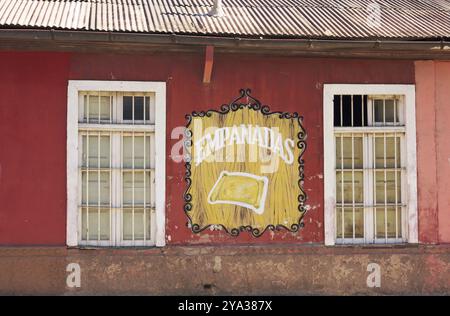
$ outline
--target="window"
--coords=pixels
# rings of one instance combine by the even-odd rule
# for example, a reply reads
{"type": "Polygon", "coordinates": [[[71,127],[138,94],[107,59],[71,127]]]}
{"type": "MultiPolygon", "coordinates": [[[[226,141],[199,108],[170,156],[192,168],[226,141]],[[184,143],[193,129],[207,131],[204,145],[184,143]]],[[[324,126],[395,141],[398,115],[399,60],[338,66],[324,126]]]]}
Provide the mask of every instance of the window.
{"type": "Polygon", "coordinates": [[[324,91],[324,137],[325,227],[325,241],[326,245],[343,244],[376,244],[413,243],[417,242],[416,156],[415,139],[415,115],[414,86],[390,85],[326,85],[324,91]]]}
{"type": "Polygon", "coordinates": [[[68,170],[67,178],[68,204],[67,243],[70,246],[163,246],[165,242],[164,232],[165,144],[165,83],[81,81],[69,81],[67,166],[68,170]]]}

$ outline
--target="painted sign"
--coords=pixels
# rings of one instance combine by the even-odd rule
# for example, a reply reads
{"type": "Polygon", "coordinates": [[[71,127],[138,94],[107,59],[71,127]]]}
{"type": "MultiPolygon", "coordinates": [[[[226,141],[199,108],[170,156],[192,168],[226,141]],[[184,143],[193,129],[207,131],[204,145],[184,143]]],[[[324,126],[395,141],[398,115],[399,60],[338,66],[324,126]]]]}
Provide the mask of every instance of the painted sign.
{"type": "Polygon", "coordinates": [[[298,113],[270,112],[270,108],[251,96],[251,91],[242,89],[238,98],[230,104],[224,104],[217,110],[194,112],[187,115],[186,144],[188,154],[185,179],[188,185],[184,195],[185,204],[184,209],[189,221],[188,225],[196,234],[206,229],[222,229],[234,236],[246,230],[256,237],[261,236],[265,231],[285,229],[295,233],[303,226],[302,219],[306,211],[305,205],[306,195],[303,188],[304,170],[303,154],[306,148],[306,133],[302,124],[303,119],[298,113]]]}

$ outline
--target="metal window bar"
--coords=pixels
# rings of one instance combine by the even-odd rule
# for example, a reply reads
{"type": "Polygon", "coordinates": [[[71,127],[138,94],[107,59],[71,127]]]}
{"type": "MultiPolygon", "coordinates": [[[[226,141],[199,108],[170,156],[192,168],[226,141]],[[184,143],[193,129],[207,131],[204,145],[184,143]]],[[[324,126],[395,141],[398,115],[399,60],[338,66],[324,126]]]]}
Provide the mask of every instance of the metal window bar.
{"type": "MultiPolygon", "coordinates": [[[[109,240],[113,239],[112,229],[113,225],[112,216],[113,218],[112,210],[113,206],[112,201],[112,190],[113,186],[112,175],[112,167],[113,169],[112,162],[112,155],[113,151],[112,138],[112,134],[110,131],[109,136],[109,140],[110,144],[109,151],[109,165],[108,167],[110,168],[109,173],[109,240]]],[[[110,111],[110,120],[112,120],[112,111],[110,111]]],[[[111,100],[113,98],[110,98],[110,102],[111,100]]]]}
{"type": "MultiPolygon", "coordinates": [[[[101,145],[100,146],[101,141],[100,134],[98,134],[97,137],[97,147],[98,145],[97,152],[97,164],[98,168],[97,177],[97,185],[98,193],[97,197],[98,199],[97,203],[98,207],[97,214],[97,240],[100,241],[100,237],[101,231],[100,226],[101,228],[100,222],[101,218],[100,214],[101,194],[101,175],[100,171],[101,165],[101,158],[100,160],[101,153],[100,155],[101,145]]],[[[99,116],[100,118],[100,113],[99,116]]]]}
{"type": "MultiPolygon", "coordinates": [[[[384,237],[380,236],[386,244],[393,241],[397,242],[402,237],[399,229],[399,225],[403,226],[403,219],[400,225],[399,215],[399,208],[403,211],[406,205],[399,201],[398,181],[403,177],[404,166],[398,164],[398,135],[405,132],[395,130],[387,132],[386,129],[378,131],[357,131],[363,136],[363,143],[367,144],[369,150],[368,154],[372,156],[372,168],[368,167],[365,162],[367,158],[365,149],[363,152],[363,167],[355,169],[355,136],[354,132],[345,131],[351,138],[351,155],[352,199],[351,203],[345,203],[344,198],[344,179],[345,171],[349,171],[344,168],[344,134],[336,135],[340,141],[340,156],[341,161],[336,164],[342,167],[338,171],[341,175],[341,205],[338,207],[341,212],[341,238],[345,240],[345,209],[351,207],[352,211],[353,230],[352,239],[356,240],[356,208],[361,207],[365,210],[371,210],[373,215],[373,240],[376,242],[378,238],[377,215],[377,210],[384,210],[384,222],[379,224],[384,224],[384,237]],[[368,196],[374,203],[367,203],[365,197],[363,203],[356,202],[355,177],[355,171],[363,171],[363,180],[366,176],[366,171],[372,175],[372,196],[368,196]],[[388,201],[388,173],[394,172],[394,190],[395,198],[394,203],[388,201]],[[388,207],[390,210],[395,209],[395,236],[392,236],[392,230],[388,228],[389,217],[388,216],[388,207]],[[394,161],[393,165],[387,163],[393,158],[388,157],[388,133],[391,139],[393,133],[393,140],[394,161]],[[384,200],[381,205],[377,200],[377,175],[379,182],[382,178],[383,183],[380,188],[384,194],[384,200]],[[376,147],[382,145],[376,142],[381,137],[383,141],[382,156],[382,163],[377,164],[377,156],[376,147]]],[[[367,124],[368,127],[376,126],[375,111],[375,103],[371,101],[368,105],[367,112],[373,115],[368,117],[367,124]]],[[[388,126],[386,115],[387,100],[392,98],[380,98],[382,101],[382,113],[382,126],[388,126]]],[[[394,126],[402,125],[398,118],[398,112],[399,106],[397,98],[394,98],[394,126]]],[[[340,127],[344,126],[343,107],[343,96],[340,94],[340,127]]],[[[363,95],[361,104],[362,126],[366,125],[365,118],[364,97],[363,95]]],[[[354,128],[354,97],[352,94],[351,99],[351,124],[354,128]]],[[[363,212],[363,217],[364,223],[363,227],[366,227],[366,216],[363,212]]],[[[368,187],[363,189],[363,195],[365,195],[368,187]]],[[[367,237],[370,241],[370,236],[364,236],[367,237]]]]}
{"type": "Polygon", "coordinates": [[[342,134],[341,136],[341,144],[340,142],[341,148],[341,170],[342,168],[341,175],[341,222],[341,232],[342,230],[341,238],[344,239],[345,239],[344,221],[344,212],[345,214],[344,205],[344,201],[345,203],[344,196],[344,159],[343,142],[344,138],[342,134]]]}
{"type": "MultiPolygon", "coordinates": [[[[398,205],[397,207],[398,201],[397,182],[397,173],[398,175],[397,166],[397,133],[394,133],[394,165],[395,169],[394,174],[394,180],[395,200],[395,237],[397,240],[399,236],[398,227],[398,205]]],[[[395,111],[394,114],[394,122],[396,122],[395,117],[395,111]]]]}
{"type": "Polygon", "coordinates": [[[362,121],[361,119],[362,125],[360,125],[364,127],[365,125],[365,114],[364,101],[364,97],[365,96],[361,95],[361,105],[362,111],[361,109],[362,115],[362,121]]]}
{"type": "MultiPolygon", "coordinates": [[[[352,237],[354,241],[355,237],[355,184],[354,157],[354,135],[353,133],[351,138],[352,146],[351,156],[352,170],[352,226],[353,232],[352,237]]],[[[352,103],[352,111],[353,109],[353,102],[352,103]]],[[[353,116],[352,118],[352,123],[353,121],[353,116]]],[[[352,95],[352,99],[353,101],[353,96],[352,95]]]]}
{"type": "MultiPolygon", "coordinates": [[[[118,152],[123,152],[123,140],[124,130],[110,129],[109,127],[98,130],[90,128],[88,129],[80,129],[81,135],[85,134],[86,148],[86,161],[85,166],[82,166],[80,172],[86,172],[85,182],[86,200],[84,205],[86,218],[86,244],[106,245],[102,240],[102,212],[109,210],[109,245],[115,245],[117,239],[114,233],[120,233],[123,240],[123,226],[117,231],[113,226],[123,222],[123,181],[115,181],[115,176],[112,174],[116,172],[123,177],[124,167],[122,157],[119,163],[119,168],[113,167],[113,155],[115,150],[114,139],[114,135],[118,134],[120,140],[118,144],[121,150],[118,152]],[[109,203],[104,205],[102,201],[102,174],[107,169],[109,181],[109,203]],[[102,166],[102,158],[101,151],[103,147],[102,140],[102,134],[109,135],[109,165],[102,166]],[[91,208],[95,205],[97,209],[97,238],[92,239],[92,233],[90,229],[90,218],[91,208]],[[90,203],[92,197],[90,193],[90,179],[96,174],[97,181],[98,199],[94,204],[90,203]],[[97,148],[98,152],[96,157],[91,157],[90,147],[94,137],[98,141],[97,148]],[[120,213],[122,217],[122,221],[118,222],[114,219],[120,213]],[[90,157],[98,162],[95,168],[90,161],[90,157]],[[119,192],[119,199],[114,197],[115,191],[119,192]],[[118,209],[122,212],[117,213],[118,209]]],[[[146,161],[149,157],[147,151],[150,149],[151,164],[154,159],[151,155],[154,154],[154,145],[151,137],[149,147],[147,143],[148,132],[154,138],[154,125],[150,125],[149,131],[141,131],[144,135],[144,164],[143,168],[144,176],[144,201],[143,205],[144,211],[144,237],[143,244],[152,239],[147,228],[149,224],[154,225],[153,220],[148,212],[153,210],[154,198],[152,182],[154,178],[154,169],[148,167],[146,161]],[[150,197],[150,205],[149,205],[147,190],[148,185],[151,190],[150,197]],[[148,184],[147,174],[150,174],[150,184],[148,184]]],[[[132,237],[133,245],[136,241],[135,213],[136,203],[136,174],[135,131],[132,131],[132,200],[131,206],[132,212],[132,237]]],[[[115,119],[122,120],[117,115],[115,99],[119,94],[114,94],[116,97],[109,96],[109,122],[111,125],[116,122],[115,119]]],[[[85,93],[86,97],[85,101],[87,110],[85,115],[87,123],[96,124],[96,120],[90,114],[91,102],[90,97],[93,93],[85,93]]],[[[144,96],[144,125],[147,121],[145,112],[151,111],[151,99],[147,100],[144,96]],[[146,109],[146,104],[149,100],[149,109],[146,109]]],[[[98,121],[101,121],[101,92],[95,92],[98,98],[98,121]]],[[[135,102],[133,93],[132,104],[133,118],[131,125],[136,124],[135,115],[135,102]]]]}
{"type": "MultiPolygon", "coordinates": [[[[388,240],[388,231],[387,226],[388,228],[387,221],[387,193],[388,195],[387,188],[387,170],[386,172],[387,165],[387,161],[386,140],[386,133],[383,133],[383,145],[384,173],[384,224],[385,240],[386,244],[388,240]]],[[[384,111],[385,109],[385,99],[384,101],[384,111]]]]}
{"type": "MultiPolygon", "coordinates": [[[[89,131],[86,136],[86,144],[87,142],[86,149],[86,165],[87,169],[86,174],[86,240],[88,241],[90,240],[89,221],[89,209],[90,205],[89,200],[90,196],[89,195],[89,169],[90,165],[89,160],[90,160],[89,149],[90,145],[89,136],[90,138],[89,131]]],[[[89,100],[88,103],[89,105],[89,100]]]]}
{"type": "Polygon", "coordinates": [[[354,105],[353,100],[354,102],[354,97],[355,96],[351,95],[351,127],[355,126],[354,125],[354,105]]]}
{"type": "MultiPolygon", "coordinates": [[[[135,217],[134,219],[135,213],[135,135],[136,134],[132,133],[132,219],[131,217],[132,223],[132,240],[134,243],[135,237],[135,221],[134,223],[135,217]]],[[[133,99],[133,125],[134,123],[134,97],[133,99]]]]}
{"type": "MultiPolygon", "coordinates": [[[[144,193],[143,191],[144,197],[143,202],[144,206],[143,217],[144,215],[143,221],[144,231],[144,243],[146,240],[147,235],[146,233],[147,229],[146,228],[147,220],[146,215],[147,211],[146,206],[147,208],[146,201],[146,190],[147,192],[146,183],[147,174],[146,157],[146,144],[147,140],[146,138],[146,134],[145,131],[143,136],[144,142],[144,146],[143,151],[144,149],[143,156],[143,162],[144,182],[144,193]]],[[[144,124],[145,122],[145,97],[144,99],[144,124]]]]}
{"type": "Polygon", "coordinates": [[[101,121],[101,93],[102,92],[98,91],[98,123],[102,122],[101,121]]]}

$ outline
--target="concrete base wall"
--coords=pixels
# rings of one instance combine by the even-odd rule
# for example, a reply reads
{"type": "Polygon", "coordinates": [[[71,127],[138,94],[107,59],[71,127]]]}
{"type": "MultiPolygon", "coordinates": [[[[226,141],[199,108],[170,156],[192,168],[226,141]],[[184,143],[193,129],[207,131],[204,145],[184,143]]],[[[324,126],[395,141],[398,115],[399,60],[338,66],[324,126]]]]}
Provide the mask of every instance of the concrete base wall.
{"type": "Polygon", "coordinates": [[[450,246],[419,246],[403,248],[326,248],[322,246],[267,246],[257,247],[253,246],[199,247],[169,247],[162,249],[102,249],[30,248],[0,248],[0,294],[41,294],[64,295],[91,294],[202,295],[220,294],[225,295],[255,295],[364,294],[374,295],[385,294],[450,294],[450,246]],[[69,263],[79,263],[81,270],[81,288],[67,288],[66,280],[70,273],[65,270],[69,263]],[[381,288],[370,288],[366,285],[369,273],[367,269],[369,263],[379,264],[381,271],[381,288]]]}

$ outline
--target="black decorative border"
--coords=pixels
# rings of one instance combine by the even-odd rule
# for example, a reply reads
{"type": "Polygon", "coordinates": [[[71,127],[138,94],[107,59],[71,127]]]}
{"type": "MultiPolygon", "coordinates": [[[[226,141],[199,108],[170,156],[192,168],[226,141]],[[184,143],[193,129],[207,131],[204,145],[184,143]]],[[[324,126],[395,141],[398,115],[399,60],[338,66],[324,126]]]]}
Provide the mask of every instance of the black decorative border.
{"type": "Polygon", "coordinates": [[[270,112],[270,108],[266,105],[262,105],[260,101],[251,96],[251,89],[241,89],[239,97],[229,104],[223,104],[219,110],[213,110],[194,112],[185,116],[187,123],[185,133],[186,138],[185,145],[185,150],[192,146],[192,132],[189,127],[194,117],[211,117],[213,113],[222,114],[226,114],[232,111],[234,112],[241,109],[248,108],[259,111],[264,115],[278,115],[280,119],[297,119],[300,126],[301,130],[298,134],[298,139],[297,146],[302,151],[298,158],[299,166],[299,177],[298,184],[301,192],[298,198],[298,210],[302,215],[299,219],[298,223],[294,224],[289,227],[282,225],[269,225],[262,231],[257,228],[253,228],[250,226],[243,226],[229,230],[223,224],[211,224],[201,228],[200,225],[192,223],[192,219],[189,213],[192,209],[192,196],[189,192],[192,183],[191,176],[191,158],[188,153],[185,164],[186,170],[184,179],[187,184],[187,188],[184,193],[184,211],[189,220],[188,224],[194,233],[199,233],[213,226],[220,227],[232,236],[237,237],[240,233],[245,231],[249,232],[255,237],[261,237],[267,230],[278,231],[285,229],[291,232],[298,232],[300,228],[304,227],[303,218],[307,211],[305,204],[307,199],[307,195],[303,188],[304,180],[304,162],[303,155],[307,146],[306,141],[307,135],[302,123],[304,118],[296,112],[292,113],[284,112],[270,112]],[[241,103],[245,99],[247,103],[241,103]]]}

